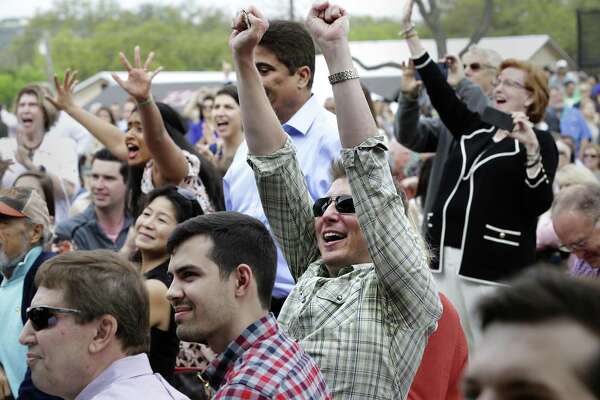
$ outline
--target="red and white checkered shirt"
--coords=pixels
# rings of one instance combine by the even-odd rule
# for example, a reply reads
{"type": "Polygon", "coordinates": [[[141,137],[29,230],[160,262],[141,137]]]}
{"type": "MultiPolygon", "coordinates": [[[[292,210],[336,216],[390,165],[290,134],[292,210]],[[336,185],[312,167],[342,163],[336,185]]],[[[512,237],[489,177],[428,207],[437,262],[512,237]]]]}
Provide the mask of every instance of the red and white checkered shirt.
{"type": "Polygon", "coordinates": [[[270,314],[253,323],[216,358],[210,364],[203,376],[216,391],[214,399],[332,399],[317,364],[304,351],[299,344],[290,339],[279,327],[273,315],[270,314]]]}

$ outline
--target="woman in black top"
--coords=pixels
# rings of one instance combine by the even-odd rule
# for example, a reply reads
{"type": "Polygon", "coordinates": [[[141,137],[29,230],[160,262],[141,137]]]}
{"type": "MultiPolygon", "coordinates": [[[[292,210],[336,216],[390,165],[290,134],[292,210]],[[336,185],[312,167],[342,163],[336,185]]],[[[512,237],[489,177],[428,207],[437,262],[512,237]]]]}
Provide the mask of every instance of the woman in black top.
{"type": "Polygon", "coordinates": [[[149,357],[153,371],[160,373],[167,381],[172,381],[176,358],[179,350],[179,341],[177,337],[173,310],[166,298],[167,290],[171,283],[171,279],[167,273],[170,256],[166,248],[167,241],[177,224],[195,216],[202,214],[202,210],[193,193],[184,189],[171,186],[156,189],[149,193],[144,207],[135,224],[135,242],[138,252],[134,257],[140,264],[146,283],[150,299],[150,335],[151,339],[149,357]]]}
{"type": "MultiPolygon", "coordinates": [[[[455,138],[445,166],[439,192],[427,221],[430,235],[428,239],[436,255],[432,267],[438,273],[439,288],[448,295],[461,314],[463,325],[468,324],[464,314],[471,314],[473,303],[486,287],[504,281],[535,261],[536,225],[538,216],[549,208],[553,199],[552,184],[558,161],[557,149],[551,134],[533,129],[533,125],[543,118],[549,95],[546,78],[539,68],[528,62],[509,59],[501,63],[492,94],[495,109],[511,115],[514,127],[510,132],[484,122],[479,114],[471,112],[456,96],[453,90],[422,46],[411,21],[413,0],[407,0],[402,20],[403,30],[414,63],[421,76],[430,98],[441,119],[455,138]]],[[[450,74],[462,72],[457,59],[449,56],[446,60],[450,74]]],[[[468,325],[465,330],[472,340],[468,325]]]]}

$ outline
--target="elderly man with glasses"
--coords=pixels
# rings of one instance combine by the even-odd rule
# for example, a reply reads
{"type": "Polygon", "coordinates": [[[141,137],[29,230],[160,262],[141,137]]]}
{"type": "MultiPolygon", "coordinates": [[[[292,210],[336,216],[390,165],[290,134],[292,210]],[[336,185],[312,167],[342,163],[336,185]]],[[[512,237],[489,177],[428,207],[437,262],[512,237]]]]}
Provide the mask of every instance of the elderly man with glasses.
{"type": "MultiPolygon", "coordinates": [[[[0,189],[0,339],[0,399],[16,398],[27,371],[26,356],[26,348],[18,343],[19,334],[25,322],[25,312],[35,293],[34,277],[39,265],[54,255],[43,250],[51,238],[50,219],[46,203],[35,190],[24,188],[0,189]]],[[[37,390],[26,383],[22,398],[37,399],[37,390]]]]}
{"type": "Polygon", "coordinates": [[[187,398],[168,384],[161,375],[153,373],[146,353],[149,347],[149,297],[140,273],[128,262],[110,250],[95,250],[64,253],[45,262],[36,274],[35,283],[38,289],[26,311],[27,321],[21,332],[20,341],[27,349],[26,357],[33,383],[42,390],[65,399],[138,399],[181,400],[187,398]]]}
{"type": "Polygon", "coordinates": [[[553,225],[557,235],[564,247],[572,252],[572,256],[569,265],[569,273],[574,276],[581,276],[593,278],[600,278],[600,185],[593,183],[584,184],[571,186],[560,191],[554,201],[551,212],[553,225]]]}

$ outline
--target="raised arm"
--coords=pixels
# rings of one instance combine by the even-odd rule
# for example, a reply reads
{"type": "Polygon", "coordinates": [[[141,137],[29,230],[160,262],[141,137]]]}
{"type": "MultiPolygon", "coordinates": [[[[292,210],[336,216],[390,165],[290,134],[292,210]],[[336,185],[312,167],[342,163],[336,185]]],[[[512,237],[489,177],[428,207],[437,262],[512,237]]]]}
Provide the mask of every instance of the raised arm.
{"type": "Polygon", "coordinates": [[[250,154],[257,155],[265,155],[270,154],[282,148],[287,137],[269,102],[262,84],[259,73],[255,65],[254,56],[254,50],[268,28],[269,24],[260,11],[251,6],[247,11],[238,14],[234,21],[234,27],[229,42],[237,75],[237,82],[245,136],[250,154]],[[245,16],[250,23],[250,27],[246,26],[245,16]]]}
{"type": "Polygon", "coordinates": [[[75,102],[72,95],[73,89],[76,85],[78,81],[76,80],[77,72],[66,69],[62,85],[56,75],[54,79],[56,94],[54,97],[47,96],[47,99],[59,109],[67,113],[84,127],[113,154],[122,161],[127,161],[127,149],[125,145],[123,132],[115,126],[103,120],[79,106],[75,102]]]}
{"type": "MultiPolygon", "coordinates": [[[[385,156],[385,146],[377,136],[377,129],[363,94],[358,80],[346,75],[345,79],[333,84],[333,90],[341,142],[345,148],[342,153],[343,164],[348,174],[353,199],[360,227],[367,241],[370,256],[373,261],[379,284],[394,309],[390,317],[397,318],[400,324],[432,328],[441,313],[441,309],[434,281],[428,266],[424,245],[415,228],[407,218],[401,197],[397,194],[385,156]]],[[[325,2],[313,5],[306,22],[307,27],[320,47],[330,70],[330,75],[345,71],[354,71],[347,38],[349,24],[345,9],[325,2]]]]}
{"type": "MultiPolygon", "coordinates": [[[[313,5],[306,21],[306,26],[321,49],[326,61],[330,75],[351,71],[355,72],[348,44],[349,19],[343,8],[325,2],[313,5]]],[[[351,79],[338,82],[332,86],[336,107],[336,113],[342,148],[352,148],[360,144],[370,137],[376,136],[378,132],[377,127],[370,111],[366,100],[362,92],[359,79],[351,79]]]]}
{"type": "MultiPolygon", "coordinates": [[[[417,33],[412,22],[412,13],[414,0],[406,0],[401,20],[402,30],[413,61],[422,78],[433,106],[446,126],[454,136],[458,137],[467,132],[474,130],[479,126],[481,122],[478,114],[470,111],[462,101],[457,98],[454,90],[446,80],[422,45],[417,33]]],[[[457,68],[455,59],[449,58],[446,61],[450,70],[457,68]]]]}
{"type": "Polygon", "coordinates": [[[400,90],[400,94],[398,98],[398,109],[396,113],[394,124],[394,134],[399,143],[416,152],[436,152],[440,133],[443,134],[444,128],[439,118],[421,118],[418,100],[420,88],[423,82],[415,80],[415,75],[414,66],[402,62],[402,74],[400,90]]]}
{"type": "Polygon", "coordinates": [[[174,142],[166,131],[160,112],[153,100],[151,93],[151,81],[163,68],[159,67],[153,71],[148,70],[154,58],[154,52],[150,53],[142,66],[140,49],[137,45],[134,50],[134,65],[132,66],[124,54],[120,53],[121,62],[128,72],[128,78],[126,82],[113,73],[113,78],[126,92],[135,99],[142,124],[144,140],[155,162],[155,168],[153,172],[153,179],[155,187],[168,183],[178,185],[188,175],[188,164],[182,151],[174,142]]]}
{"type": "Polygon", "coordinates": [[[263,208],[273,234],[281,247],[293,276],[297,279],[303,274],[307,266],[319,257],[312,213],[310,197],[303,174],[299,167],[291,140],[284,132],[267,98],[254,62],[254,50],[268,28],[268,22],[256,8],[250,7],[236,17],[230,41],[234,64],[237,74],[238,90],[245,136],[249,152],[248,160],[254,172],[263,208]],[[250,23],[250,27],[246,26],[244,12],[250,23]]]}

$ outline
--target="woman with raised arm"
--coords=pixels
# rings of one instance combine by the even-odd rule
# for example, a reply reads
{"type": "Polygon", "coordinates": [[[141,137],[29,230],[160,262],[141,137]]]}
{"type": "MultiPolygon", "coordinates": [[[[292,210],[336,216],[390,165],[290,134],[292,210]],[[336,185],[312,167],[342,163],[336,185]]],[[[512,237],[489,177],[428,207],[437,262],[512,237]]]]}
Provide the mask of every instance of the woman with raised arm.
{"type": "MultiPolygon", "coordinates": [[[[429,219],[430,243],[437,255],[431,267],[438,273],[436,277],[441,290],[448,296],[460,312],[467,335],[472,343],[474,330],[472,314],[472,305],[477,297],[516,274],[535,261],[536,235],[536,223],[538,216],[548,209],[553,199],[552,183],[557,166],[558,158],[556,146],[550,134],[533,129],[533,125],[543,118],[549,95],[546,79],[541,70],[530,62],[508,59],[501,64],[492,94],[494,109],[508,115],[509,126],[512,118],[513,129],[506,130],[482,121],[482,117],[468,109],[458,98],[420,42],[411,17],[414,0],[407,0],[401,21],[403,33],[409,47],[412,60],[420,74],[433,105],[457,142],[456,149],[449,154],[440,188],[429,219]]],[[[459,68],[454,57],[445,57],[450,73],[459,68]]]]}
{"type": "Polygon", "coordinates": [[[312,203],[303,174],[299,167],[293,142],[284,132],[263,89],[259,72],[255,64],[254,50],[270,24],[253,6],[236,17],[230,40],[237,77],[244,130],[249,152],[248,160],[254,171],[263,207],[273,232],[280,244],[297,283],[283,305],[278,321],[285,332],[300,343],[309,355],[317,361],[334,399],[405,399],[422,356],[427,340],[442,312],[436,288],[428,267],[426,253],[422,240],[405,214],[401,196],[397,193],[385,155],[386,149],[369,108],[353,65],[348,43],[349,19],[344,9],[326,2],[313,5],[306,21],[306,27],[320,47],[328,65],[337,111],[337,118],[342,147],[341,159],[332,166],[333,181],[327,195],[312,203]]]}
{"type": "Polygon", "coordinates": [[[128,119],[128,130],[125,135],[116,127],[99,118],[76,105],[72,97],[72,91],[77,82],[76,73],[67,70],[62,84],[55,78],[57,96],[48,99],[60,109],[65,111],[85,127],[118,158],[127,161],[132,170],[129,181],[129,204],[135,217],[139,213],[142,194],[146,194],[154,188],[170,183],[190,190],[196,194],[199,202],[205,213],[224,209],[221,178],[217,175],[210,162],[206,161],[184,138],[185,126],[176,112],[165,104],[154,102],[151,93],[151,81],[163,67],[148,71],[155,54],[151,52],[142,66],[140,50],[136,45],[134,52],[134,65],[132,66],[123,53],[120,53],[121,61],[128,73],[128,78],[125,82],[113,73],[113,78],[136,102],[136,108],[128,119]]]}

